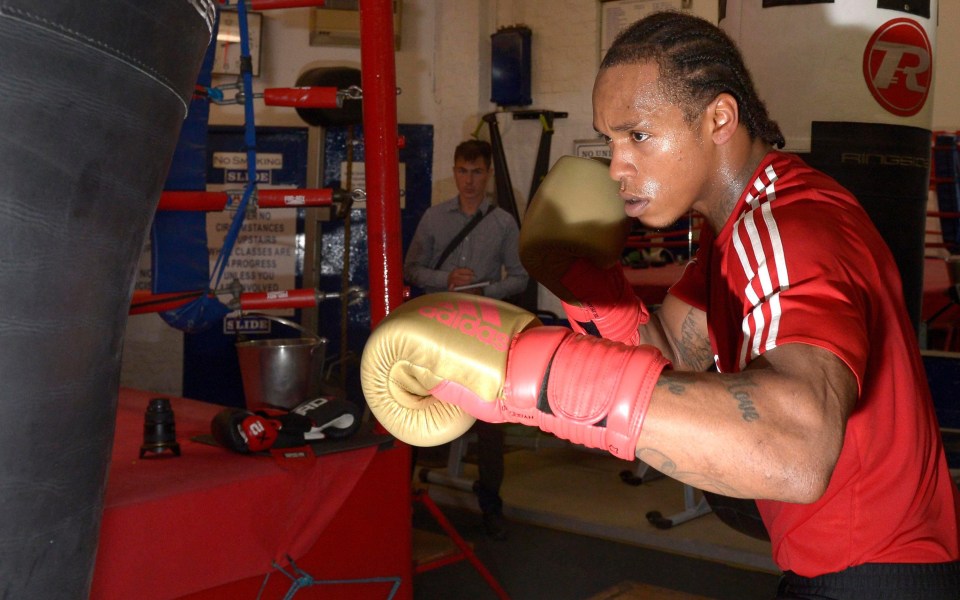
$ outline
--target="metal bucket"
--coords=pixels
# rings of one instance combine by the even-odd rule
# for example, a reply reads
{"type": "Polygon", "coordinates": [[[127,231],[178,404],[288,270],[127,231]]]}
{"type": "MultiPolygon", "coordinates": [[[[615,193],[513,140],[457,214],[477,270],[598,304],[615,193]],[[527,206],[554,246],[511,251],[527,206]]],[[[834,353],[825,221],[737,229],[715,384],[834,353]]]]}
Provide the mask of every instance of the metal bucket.
{"type": "Polygon", "coordinates": [[[273,320],[304,333],[308,337],[253,340],[236,343],[244,393],[247,407],[253,409],[267,407],[291,409],[315,396],[319,384],[318,375],[322,373],[327,340],[311,333],[296,323],[279,317],[258,314],[253,316],[273,320]]]}

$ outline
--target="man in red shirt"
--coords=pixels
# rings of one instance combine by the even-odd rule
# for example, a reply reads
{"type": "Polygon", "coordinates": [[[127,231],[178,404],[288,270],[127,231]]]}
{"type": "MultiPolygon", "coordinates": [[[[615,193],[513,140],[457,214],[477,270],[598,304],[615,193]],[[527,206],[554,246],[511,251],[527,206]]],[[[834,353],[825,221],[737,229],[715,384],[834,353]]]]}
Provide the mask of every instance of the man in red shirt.
{"type": "Polygon", "coordinates": [[[562,202],[538,196],[537,219],[551,221],[546,228],[523,222],[520,246],[528,272],[562,298],[573,328],[590,336],[546,326],[499,305],[445,296],[398,310],[376,330],[364,354],[366,398],[382,423],[417,442],[435,434],[420,425],[406,429],[392,411],[411,424],[413,414],[459,410],[484,421],[525,423],[626,459],[638,458],[679,481],[722,495],[755,499],[771,538],[774,559],[784,572],[778,598],[956,600],[960,594],[960,498],[948,470],[915,335],[907,315],[894,259],[864,211],[848,191],[794,156],[777,151],[785,141],[757,95],[735,44],[716,26],[685,13],[655,13],[620,33],[604,58],[593,89],[594,127],[611,148],[610,171],[626,214],[652,228],[666,227],[695,209],[707,220],[698,253],[658,310],[650,314],[628,287],[614,251],[604,256],[604,236],[589,236],[580,248],[575,235],[555,244],[553,252],[524,252],[525,244],[570,225],[562,202]]]}

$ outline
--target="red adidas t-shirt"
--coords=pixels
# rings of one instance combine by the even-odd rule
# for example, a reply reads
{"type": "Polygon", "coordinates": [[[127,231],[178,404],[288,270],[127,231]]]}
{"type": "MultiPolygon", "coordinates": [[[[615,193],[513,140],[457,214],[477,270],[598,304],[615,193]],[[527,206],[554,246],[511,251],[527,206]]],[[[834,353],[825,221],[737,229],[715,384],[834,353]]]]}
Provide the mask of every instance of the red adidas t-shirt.
{"type": "Polygon", "coordinates": [[[669,293],[707,312],[712,345],[720,372],[738,372],[764,352],[788,343],[808,343],[831,351],[849,366],[859,381],[860,397],[847,425],[843,448],[826,493],[817,502],[805,505],[761,500],[757,503],[772,540],[773,559],[780,568],[810,577],[864,563],[941,562],[960,559],[960,498],[949,474],[915,333],[905,310],[899,273],[889,249],[856,199],[833,180],[789,154],[772,152],[763,160],[731,217],[716,237],[705,227],[697,255],[669,293]]]}

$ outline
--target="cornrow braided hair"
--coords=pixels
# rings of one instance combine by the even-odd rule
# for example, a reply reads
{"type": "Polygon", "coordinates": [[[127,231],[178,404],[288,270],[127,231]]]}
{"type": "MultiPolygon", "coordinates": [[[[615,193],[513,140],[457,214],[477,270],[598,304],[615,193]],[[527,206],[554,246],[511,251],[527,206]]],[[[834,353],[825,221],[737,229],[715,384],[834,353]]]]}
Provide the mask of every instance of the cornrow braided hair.
{"type": "Polygon", "coordinates": [[[731,94],[738,102],[740,118],[751,136],[781,148],[785,145],[784,137],[777,123],[771,119],[763,102],[758,96],[749,73],[734,42],[718,27],[699,17],[676,11],[665,11],[652,14],[637,21],[619,34],[602,60],[601,69],[650,61],[655,61],[659,69],[658,84],[663,92],[682,109],[687,123],[692,123],[710,101],[723,92],[731,94]]]}

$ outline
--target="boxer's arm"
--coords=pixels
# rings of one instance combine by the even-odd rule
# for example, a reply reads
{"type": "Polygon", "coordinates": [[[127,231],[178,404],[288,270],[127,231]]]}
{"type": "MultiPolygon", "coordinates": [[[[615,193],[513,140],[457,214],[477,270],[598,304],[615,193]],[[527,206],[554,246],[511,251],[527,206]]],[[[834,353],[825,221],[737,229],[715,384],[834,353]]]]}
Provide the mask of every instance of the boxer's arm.
{"type": "Polygon", "coordinates": [[[651,313],[649,321],[638,329],[639,343],[656,346],[671,362],[675,370],[684,371],[705,371],[713,365],[715,360],[708,333],[706,313],[667,293],[662,304],[651,313]]]}
{"type": "Polygon", "coordinates": [[[504,303],[456,294],[425,296],[401,305],[373,331],[360,364],[365,396],[376,418],[402,440],[419,445],[441,444],[463,434],[476,417],[491,422],[528,423],[586,445],[621,452],[635,439],[634,456],[676,479],[705,490],[738,497],[772,499],[798,503],[815,501],[825,491],[842,445],[846,421],[857,399],[857,381],[845,364],[829,351],[805,344],[790,344],[767,351],[741,373],[680,373],[662,369],[665,362],[660,354],[648,346],[632,347],[539,326],[533,315],[504,303]]]}
{"type": "Polygon", "coordinates": [[[776,500],[797,503],[815,502],[826,489],[843,444],[845,424],[856,403],[858,389],[855,375],[837,356],[824,349],[805,344],[787,344],[765,352],[740,373],[682,373],[666,370],[658,381],[637,447],[637,458],[667,475],[697,488],[734,497],[776,500]]]}

